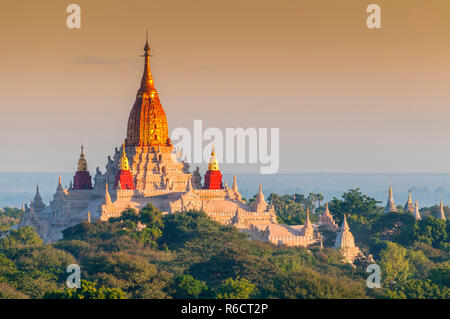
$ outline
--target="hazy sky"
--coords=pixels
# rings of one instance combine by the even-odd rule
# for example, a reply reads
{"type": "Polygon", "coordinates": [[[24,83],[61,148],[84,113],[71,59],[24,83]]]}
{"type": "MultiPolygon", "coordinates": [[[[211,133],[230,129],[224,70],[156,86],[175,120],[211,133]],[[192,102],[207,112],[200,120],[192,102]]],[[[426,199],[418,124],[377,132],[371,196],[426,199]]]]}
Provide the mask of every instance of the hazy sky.
{"type": "MultiPolygon", "coordinates": [[[[194,119],[202,119],[205,127],[280,127],[281,172],[448,172],[450,167],[450,2],[446,0],[345,0],[274,1],[258,0],[199,1],[165,0],[146,1],[132,0],[52,0],[1,0],[0,7],[0,149],[0,171],[72,171],[76,169],[80,143],[84,142],[90,171],[99,165],[103,171],[107,155],[124,140],[128,117],[142,73],[142,51],[145,39],[145,30],[149,27],[153,76],[168,118],[169,129],[182,126],[192,128],[194,119]],[[370,30],[366,27],[366,6],[371,3],[380,4],[382,11],[382,29],[370,30]],[[78,3],[82,11],[82,26],[80,30],[68,29],[66,8],[69,3],[78,3]]],[[[256,172],[258,165],[245,168],[256,172]]],[[[237,168],[227,167],[228,172],[237,168]]]]}

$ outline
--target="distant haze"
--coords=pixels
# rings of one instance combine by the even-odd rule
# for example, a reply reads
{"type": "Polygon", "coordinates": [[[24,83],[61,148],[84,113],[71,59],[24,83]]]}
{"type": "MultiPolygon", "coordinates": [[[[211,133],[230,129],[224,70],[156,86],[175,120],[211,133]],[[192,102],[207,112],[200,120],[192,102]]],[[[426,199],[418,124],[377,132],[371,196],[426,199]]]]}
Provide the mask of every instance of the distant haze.
{"type": "MultiPolygon", "coordinates": [[[[384,206],[387,200],[389,184],[393,187],[395,200],[397,205],[404,205],[408,196],[408,190],[411,189],[413,200],[417,199],[421,208],[425,206],[432,206],[438,204],[442,198],[445,205],[450,206],[450,174],[279,174],[271,175],[249,174],[240,174],[237,178],[239,190],[245,198],[251,198],[257,193],[259,184],[263,183],[263,192],[268,197],[270,193],[287,194],[299,193],[307,195],[311,192],[324,194],[325,201],[329,201],[334,197],[341,198],[342,194],[352,188],[360,188],[363,193],[373,197],[381,202],[378,206],[384,206]]],[[[53,173],[24,173],[20,174],[12,173],[0,173],[0,207],[7,206],[15,206],[20,207],[25,202],[29,202],[34,196],[37,183],[40,187],[40,192],[44,201],[48,204],[56,190],[59,174],[53,173]]],[[[68,186],[74,174],[62,174],[62,186],[68,186]]],[[[228,185],[232,185],[233,178],[232,174],[225,174],[223,179],[228,181],[228,185]]]]}
{"type": "MultiPolygon", "coordinates": [[[[191,1],[77,0],[82,10],[82,29],[73,31],[66,27],[66,6],[72,2],[48,0],[32,1],[2,0],[0,15],[0,36],[2,43],[0,53],[0,172],[74,172],[80,145],[83,140],[90,171],[97,166],[104,170],[106,158],[124,140],[129,112],[133,104],[141,75],[145,30],[149,28],[153,76],[168,118],[169,128],[192,127],[194,119],[202,119],[205,127],[280,127],[280,173],[345,172],[387,173],[450,172],[450,40],[450,2],[446,0],[376,0],[382,10],[382,30],[370,30],[365,26],[367,5],[375,1],[354,1],[316,0],[301,1],[235,0],[225,1],[195,0],[191,1]]],[[[223,165],[224,172],[258,172],[259,165],[223,165]]]]}

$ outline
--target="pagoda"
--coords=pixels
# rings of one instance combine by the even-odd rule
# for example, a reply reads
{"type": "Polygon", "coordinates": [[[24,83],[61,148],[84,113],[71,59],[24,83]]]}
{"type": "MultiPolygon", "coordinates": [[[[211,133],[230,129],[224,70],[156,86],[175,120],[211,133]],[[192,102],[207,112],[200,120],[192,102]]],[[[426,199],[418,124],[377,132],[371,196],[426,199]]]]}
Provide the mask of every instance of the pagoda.
{"type": "Polygon", "coordinates": [[[214,146],[214,144],[212,148],[210,160],[208,165],[208,169],[205,175],[204,189],[222,189],[224,188],[222,182],[222,175],[219,169],[218,162],[215,153],[214,146]]]}
{"type": "Polygon", "coordinates": [[[73,180],[74,180],[73,184],[71,188],[74,189],[79,190],[88,189],[92,189],[92,179],[87,167],[87,162],[85,158],[83,145],[81,145],[81,153],[78,162],[77,170],[74,176],[73,180]]]}
{"type": "Polygon", "coordinates": [[[346,215],[344,215],[344,219],[341,225],[339,233],[337,235],[334,248],[340,251],[345,261],[351,263],[356,259],[358,255],[362,255],[362,253],[358,247],[355,244],[354,238],[351,232],[347,222],[346,215]]]}
{"type": "Polygon", "coordinates": [[[389,213],[398,212],[398,210],[395,204],[393,196],[393,191],[391,186],[389,189],[389,195],[388,200],[386,206],[384,210],[384,213],[389,213]]]}
{"type": "Polygon", "coordinates": [[[408,199],[404,207],[404,212],[407,213],[414,214],[414,204],[412,200],[411,191],[409,191],[409,194],[408,199]]]}

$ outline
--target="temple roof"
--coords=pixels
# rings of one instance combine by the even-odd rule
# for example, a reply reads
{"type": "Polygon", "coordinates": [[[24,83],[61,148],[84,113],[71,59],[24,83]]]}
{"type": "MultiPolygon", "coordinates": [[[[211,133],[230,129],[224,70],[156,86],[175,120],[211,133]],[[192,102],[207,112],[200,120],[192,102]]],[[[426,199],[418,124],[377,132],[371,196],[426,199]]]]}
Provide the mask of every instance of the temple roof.
{"type": "Polygon", "coordinates": [[[355,247],[354,237],[353,236],[347,223],[346,217],[344,214],[344,219],[340,228],[340,230],[338,234],[337,235],[335,243],[335,249],[339,249],[351,247],[355,247]]]}
{"type": "Polygon", "coordinates": [[[33,202],[33,207],[38,211],[46,207],[42,200],[41,196],[39,192],[39,186],[36,186],[36,193],[33,202]]]}
{"type": "Polygon", "coordinates": [[[150,48],[147,38],[144,50],[144,69],[139,90],[138,89],[136,100],[130,113],[128,122],[126,146],[149,146],[170,145],[170,141],[168,133],[168,127],[166,115],[159,99],[158,93],[154,85],[154,81],[150,69],[150,48]]]}

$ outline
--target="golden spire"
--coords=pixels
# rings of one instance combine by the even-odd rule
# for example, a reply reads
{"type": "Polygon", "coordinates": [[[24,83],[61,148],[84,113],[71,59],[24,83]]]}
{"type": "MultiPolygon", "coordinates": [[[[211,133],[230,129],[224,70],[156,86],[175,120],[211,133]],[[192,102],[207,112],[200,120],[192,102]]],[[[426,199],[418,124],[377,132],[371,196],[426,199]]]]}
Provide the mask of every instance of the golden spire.
{"type": "Polygon", "coordinates": [[[81,152],[80,157],[78,161],[78,171],[87,171],[87,162],[84,155],[84,147],[82,143],[81,148],[81,152]]]}
{"type": "Polygon", "coordinates": [[[409,190],[409,192],[408,203],[412,203],[411,190],[409,190]]]}
{"type": "Polygon", "coordinates": [[[122,155],[119,164],[119,170],[130,170],[128,158],[127,158],[125,150],[125,142],[122,147],[122,155]]]}
{"type": "Polygon", "coordinates": [[[153,79],[150,68],[150,47],[147,39],[145,44],[143,57],[145,58],[144,69],[139,89],[137,93],[135,102],[129,116],[127,131],[126,146],[171,146],[168,129],[167,119],[163,108],[159,99],[158,93],[155,88],[153,79]]]}
{"type": "Polygon", "coordinates": [[[209,162],[208,169],[210,171],[215,171],[219,170],[218,162],[216,157],[215,154],[215,149],[213,144],[212,148],[211,157],[209,162]]]}
{"type": "Polygon", "coordinates": [[[145,58],[144,71],[141,82],[141,86],[140,87],[139,92],[156,92],[156,90],[154,86],[154,82],[151,74],[150,65],[150,47],[148,43],[148,31],[147,29],[146,38],[146,43],[144,49],[144,53],[143,57],[145,58]]]}

